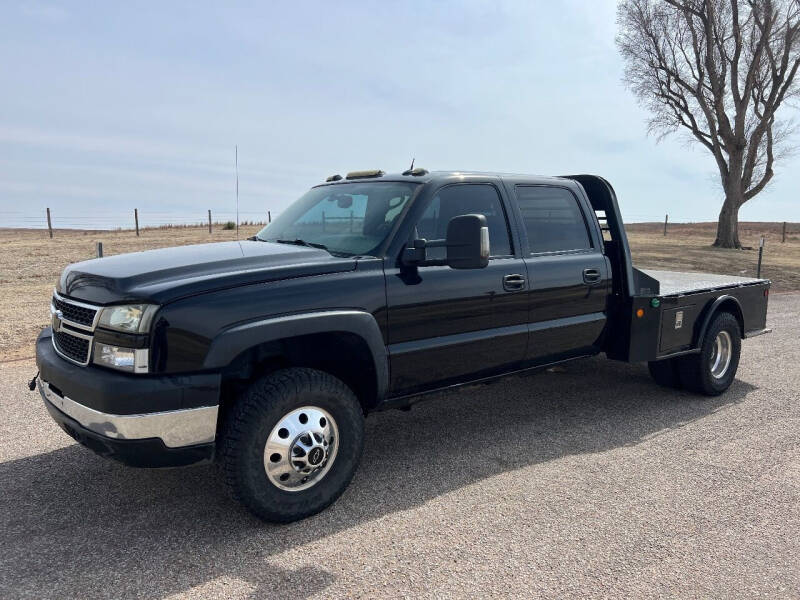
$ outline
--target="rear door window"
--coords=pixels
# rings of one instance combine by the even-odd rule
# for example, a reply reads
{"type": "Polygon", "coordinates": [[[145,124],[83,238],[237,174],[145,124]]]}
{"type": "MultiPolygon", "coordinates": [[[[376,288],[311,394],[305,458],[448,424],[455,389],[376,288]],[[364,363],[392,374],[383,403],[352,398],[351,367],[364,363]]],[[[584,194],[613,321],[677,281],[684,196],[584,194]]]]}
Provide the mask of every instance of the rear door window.
{"type": "Polygon", "coordinates": [[[519,185],[514,187],[529,243],[531,254],[578,251],[592,248],[587,226],[577,198],[567,189],[549,186],[531,186],[519,185]]]}

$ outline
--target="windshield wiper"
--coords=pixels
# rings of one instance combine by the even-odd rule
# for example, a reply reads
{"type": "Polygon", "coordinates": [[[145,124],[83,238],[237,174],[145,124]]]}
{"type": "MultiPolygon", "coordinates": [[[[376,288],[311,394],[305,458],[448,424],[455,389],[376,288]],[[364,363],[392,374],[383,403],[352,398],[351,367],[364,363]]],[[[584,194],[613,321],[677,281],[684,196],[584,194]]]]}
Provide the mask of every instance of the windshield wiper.
{"type": "Polygon", "coordinates": [[[321,249],[328,251],[328,249],[326,245],[318,243],[310,242],[298,238],[290,240],[288,239],[277,239],[273,242],[279,243],[310,247],[321,249]]]}

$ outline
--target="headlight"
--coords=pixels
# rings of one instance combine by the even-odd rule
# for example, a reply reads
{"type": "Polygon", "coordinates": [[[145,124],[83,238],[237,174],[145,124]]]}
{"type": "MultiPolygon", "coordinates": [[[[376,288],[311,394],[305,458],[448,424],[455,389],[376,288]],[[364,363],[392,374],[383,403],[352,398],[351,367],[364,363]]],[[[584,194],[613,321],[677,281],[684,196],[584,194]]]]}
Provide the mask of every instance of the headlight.
{"type": "Polygon", "coordinates": [[[148,349],[135,349],[117,346],[96,341],[94,345],[93,358],[94,363],[100,365],[131,372],[148,372],[148,349]]]}
{"type": "Polygon", "coordinates": [[[99,321],[99,326],[114,330],[132,333],[142,333],[148,330],[153,315],[157,309],[156,305],[138,304],[111,306],[103,309],[99,321]]]}

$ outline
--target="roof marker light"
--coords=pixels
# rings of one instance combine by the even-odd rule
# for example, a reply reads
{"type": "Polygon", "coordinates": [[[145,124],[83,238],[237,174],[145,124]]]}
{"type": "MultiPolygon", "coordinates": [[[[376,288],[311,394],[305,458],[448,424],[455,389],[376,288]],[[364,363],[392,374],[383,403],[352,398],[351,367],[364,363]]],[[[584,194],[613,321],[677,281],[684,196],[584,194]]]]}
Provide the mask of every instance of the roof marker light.
{"type": "Polygon", "coordinates": [[[360,179],[364,178],[381,177],[386,173],[383,171],[378,169],[369,170],[355,171],[347,173],[346,179],[360,179]]]}

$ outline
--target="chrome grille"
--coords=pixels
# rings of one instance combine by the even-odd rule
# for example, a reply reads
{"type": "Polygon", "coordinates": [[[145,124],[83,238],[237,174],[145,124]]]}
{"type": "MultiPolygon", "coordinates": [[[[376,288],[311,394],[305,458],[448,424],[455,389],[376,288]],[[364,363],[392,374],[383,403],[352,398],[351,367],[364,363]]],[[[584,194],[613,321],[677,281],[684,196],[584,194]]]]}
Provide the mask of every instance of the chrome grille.
{"type": "Polygon", "coordinates": [[[52,340],[54,348],[59,355],[66,359],[83,366],[87,365],[90,361],[92,349],[93,334],[99,315],[101,307],[69,299],[54,292],[51,306],[53,335],[52,340]]]}
{"type": "Polygon", "coordinates": [[[91,338],[87,337],[77,337],[66,330],[61,330],[53,333],[53,337],[55,349],[64,357],[83,365],[87,364],[89,360],[89,353],[91,345],[91,338]]]}
{"type": "Polygon", "coordinates": [[[91,331],[95,328],[97,319],[99,316],[100,307],[93,305],[66,298],[54,291],[52,302],[53,310],[60,313],[60,319],[68,324],[80,329],[91,331]]]}
{"type": "Polygon", "coordinates": [[[63,320],[88,327],[92,327],[95,317],[97,313],[97,309],[91,308],[82,304],[80,305],[71,303],[64,300],[61,297],[54,295],[52,302],[56,309],[63,314],[63,320]]]}

